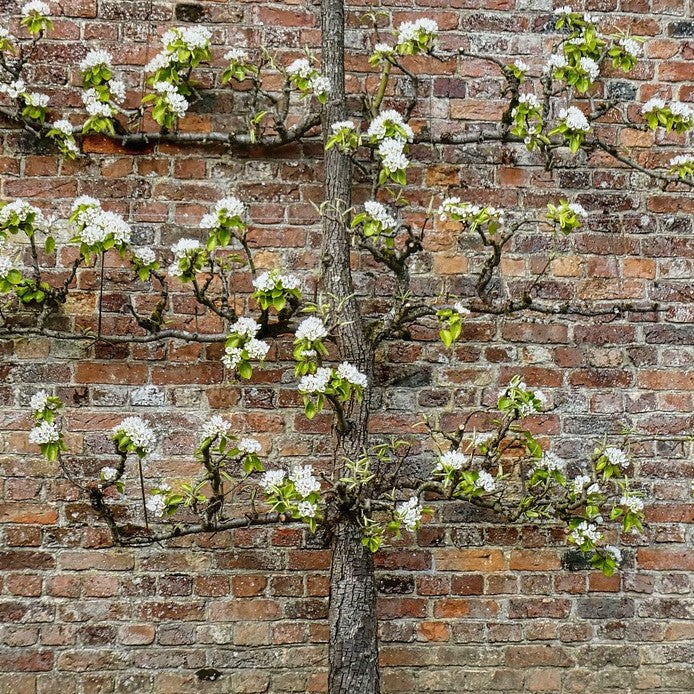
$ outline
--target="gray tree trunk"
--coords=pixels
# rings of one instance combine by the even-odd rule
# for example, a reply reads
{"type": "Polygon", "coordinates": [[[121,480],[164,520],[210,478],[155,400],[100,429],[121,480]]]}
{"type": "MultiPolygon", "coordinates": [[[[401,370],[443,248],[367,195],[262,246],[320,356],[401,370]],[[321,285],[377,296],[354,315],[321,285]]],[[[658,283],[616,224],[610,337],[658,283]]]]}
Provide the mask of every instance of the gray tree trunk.
{"type": "MultiPolygon", "coordinates": [[[[356,520],[347,513],[343,513],[334,531],[329,610],[330,639],[329,648],[329,694],[378,694],[379,688],[375,582],[373,560],[370,552],[361,545],[361,534],[356,520]]],[[[350,159],[333,148],[325,156],[325,204],[322,222],[322,255],[323,287],[342,307],[336,337],[340,358],[350,362],[366,374],[371,382],[373,371],[373,355],[364,335],[363,324],[355,297],[350,265],[350,238],[346,225],[351,199],[352,172],[350,159]]],[[[327,137],[331,124],[345,118],[344,67],[344,0],[322,0],[322,59],[323,73],[330,81],[332,90],[323,115],[323,134],[327,137]]],[[[369,388],[366,388],[363,403],[352,403],[347,415],[352,426],[349,432],[338,435],[335,463],[338,470],[346,458],[355,459],[367,445],[369,388]]]]}

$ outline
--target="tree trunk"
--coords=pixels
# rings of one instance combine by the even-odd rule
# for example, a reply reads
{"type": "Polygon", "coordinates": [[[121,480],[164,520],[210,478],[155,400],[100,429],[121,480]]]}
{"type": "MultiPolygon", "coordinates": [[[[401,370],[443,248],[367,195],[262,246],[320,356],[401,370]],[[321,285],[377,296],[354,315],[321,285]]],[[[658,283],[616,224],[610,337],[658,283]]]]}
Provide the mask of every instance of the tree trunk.
{"type": "MultiPolygon", "coordinates": [[[[372,554],[361,545],[361,530],[349,511],[340,508],[334,534],[329,609],[330,638],[329,649],[329,694],[378,694],[379,690],[375,579],[372,554]]],[[[340,307],[339,324],[335,335],[340,359],[348,361],[365,373],[371,383],[373,371],[373,353],[365,338],[359,307],[355,297],[350,264],[350,241],[347,212],[351,203],[352,172],[350,159],[334,148],[325,154],[325,203],[322,221],[322,286],[332,298],[334,308],[340,307]]],[[[344,64],[344,0],[322,0],[322,73],[330,80],[331,92],[323,113],[323,135],[328,138],[331,123],[345,119],[344,64]]],[[[368,442],[369,388],[365,388],[363,403],[352,402],[346,413],[351,427],[348,432],[337,435],[334,464],[338,478],[345,459],[354,459],[361,454],[368,442]]]]}
{"type": "Polygon", "coordinates": [[[332,561],[331,576],[329,625],[330,629],[330,661],[329,694],[379,694],[378,654],[377,649],[376,591],[372,553],[362,546],[360,528],[352,521],[345,519],[337,528],[332,561]]]}

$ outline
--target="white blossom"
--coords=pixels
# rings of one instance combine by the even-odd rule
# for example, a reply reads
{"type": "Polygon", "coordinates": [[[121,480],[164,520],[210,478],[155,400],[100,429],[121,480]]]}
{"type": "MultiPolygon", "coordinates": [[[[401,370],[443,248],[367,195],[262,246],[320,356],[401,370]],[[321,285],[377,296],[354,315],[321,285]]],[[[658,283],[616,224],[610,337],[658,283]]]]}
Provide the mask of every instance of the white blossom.
{"type": "Polygon", "coordinates": [[[236,196],[228,196],[217,201],[214,208],[214,212],[217,213],[224,212],[228,218],[238,217],[239,218],[243,218],[246,212],[245,206],[236,196]]]}
{"type": "Polygon", "coordinates": [[[317,478],[313,476],[313,469],[311,465],[302,466],[300,465],[294,465],[289,472],[289,478],[294,484],[296,490],[302,498],[308,497],[311,493],[320,491],[320,482],[317,478]]]}
{"type": "Polygon", "coordinates": [[[644,114],[664,109],[666,105],[665,101],[660,98],[654,97],[650,99],[642,106],[641,113],[644,114]]]}
{"type": "Polygon", "coordinates": [[[322,320],[314,315],[303,320],[299,325],[296,330],[295,336],[296,340],[307,340],[311,342],[315,342],[327,337],[328,332],[322,320]]]}
{"type": "Polygon", "coordinates": [[[231,49],[224,54],[224,59],[231,62],[247,63],[249,59],[247,52],[241,48],[236,47],[231,49]]]}
{"type": "Polygon", "coordinates": [[[230,333],[238,335],[249,339],[255,337],[261,327],[255,320],[249,317],[240,317],[235,323],[231,325],[229,329],[230,333]]]}
{"type": "Polygon", "coordinates": [[[553,54],[549,56],[545,69],[546,72],[551,72],[567,67],[568,63],[566,57],[562,54],[553,54]]]}
{"type": "Polygon", "coordinates": [[[564,472],[566,468],[566,462],[558,457],[557,455],[550,451],[548,451],[543,453],[542,458],[534,463],[537,468],[541,468],[551,472],[557,471],[560,472],[564,472]]]}
{"type": "Polygon", "coordinates": [[[92,197],[86,195],[82,195],[75,199],[71,207],[71,212],[75,211],[80,207],[100,207],[100,202],[96,199],[92,197]]]}
{"type": "Polygon", "coordinates": [[[79,64],[80,70],[84,71],[97,66],[104,66],[108,68],[112,68],[112,56],[108,51],[100,49],[92,49],[79,64]]]}
{"type": "Polygon", "coordinates": [[[598,65],[592,58],[586,56],[582,56],[579,62],[581,68],[588,76],[591,81],[595,81],[599,75],[600,69],[598,65]]]}
{"type": "Polygon", "coordinates": [[[165,53],[159,53],[152,58],[146,65],[144,69],[147,72],[156,72],[161,69],[166,68],[175,60],[175,56],[173,54],[165,53]]]}
{"type": "Polygon", "coordinates": [[[9,257],[4,255],[0,255],[0,278],[5,279],[14,267],[14,261],[9,257]]]}
{"type": "Polygon", "coordinates": [[[438,25],[434,20],[427,18],[422,18],[412,22],[403,22],[398,29],[397,40],[398,44],[403,44],[412,41],[417,40],[419,35],[420,31],[436,35],[438,32],[438,25]]]}
{"type": "Polygon", "coordinates": [[[364,388],[368,385],[368,380],[366,375],[362,373],[355,367],[347,362],[342,362],[337,369],[337,376],[346,380],[353,385],[364,388]]]}
{"type": "Polygon", "coordinates": [[[119,79],[115,79],[110,81],[108,85],[110,90],[111,98],[115,103],[119,104],[123,102],[125,98],[126,87],[123,81],[119,79]]]}
{"type": "Polygon", "coordinates": [[[349,120],[339,121],[334,122],[331,126],[331,130],[333,134],[337,134],[344,129],[352,130],[356,130],[356,127],[353,121],[349,120]]]}
{"type": "Polygon", "coordinates": [[[317,509],[317,505],[311,502],[307,501],[301,501],[297,506],[297,510],[300,517],[314,518],[316,514],[317,509]]]}
{"type": "Polygon", "coordinates": [[[471,315],[471,310],[464,306],[463,302],[455,302],[453,307],[456,312],[459,316],[464,317],[471,315]]]}
{"type": "Polygon", "coordinates": [[[238,442],[237,446],[241,453],[248,454],[256,454],[260,452],[262,448],[260,442],[255,439],[251,437],[244,437],[238,442]]]}
{"type": "Polygon", "coordinates": [[[286,69],[287,73],[291,76],[295,76],[300,78],[307,79],[313,75],[315,71],[307,58],[301,58],[292,62],[286,69]]]}
{"type": "Polygon", "coordinates": [[[51,127],[57,130],[66,136],[71,136],[73,131],[72,125],[69,121],[65,119],[61,119],[53,123],[51,127]]]}
{"type": "Polygon", "coordinates": [[[9,30],[2,26],[0,26],[0,39],[4,39],[9,37],[10,35],[9,30]]]}
{"type": "Polygon", "coordinates": [[[394,48],[388,44],[383,42],[379,42],[374,45],[374,53],[378,53],[384,55],[388,55],[394,53],[394,48]]]}
{"type": "Polygon", "coordinates": [[[0,208],[0,225],[7,223],[11,216],[15,215],[21,224],[26,222],[29,216],[33,214],[33,226],[40,229],[44,229],[48,227],[48,223],[40,209],[20,199],[18,199],[0,208]]]}
{"type": "Polygon", "coordinates": [[[591,477],[587,475],[579,475],[571,481],[571,491],[575,494],[581,494],[583,490],[591,481],[591,477]]]}
{"type": "Polygon", "coordinates": [[[625,494],[620,498],[620,504],[624,506],[631,512],[635,514],[641,513],[644,508],[644,501],[639,497],[631,495],[625,494]]]}
{"type": "Polygon", "coordinates": [[[595,483],[591,485],[586,489],[586,496],[590,496],[594,494],[598,494],[600,492],[600,488],[598,484],[596,483],[595,483]]]}
{"type": "Polygon", "coordinates": [[[171,46],[180,40],[184,43],[187,49],[192,52],[197,49],[204,48],[208,45],[212,35],[210,31],[204,27],[200,26],[193,26],[191,27],[175,27],[167,31],[162,37],[162,43],[167,50],[171,50],[171,46]]]}
{"type": "Polygon", "coordinates": [[[410,531],[414,531],[421,519],[422,513],[422,508],[419,503],[417,497],[411,497],[408,501],[397,504],[396,509],[396,514],[401,521],[403,526],[410,531]]]}
{"type": "MultiPolygon", "coordinates": [[[[31,397],[30,403],[30,407],[32,411],[36,413],[43,412],[46,408],[48,404],[49,394],[44,390],[40,390],[31,397]]],[[[0,271],[0,277],[2,274],[0,271]]]]}
{"type": "Polygon", "coordinates": [[[310,82],[310,86],[313,92],[319,97],[329,95],[331,90],[331,85],[330,81],[327,77],[320,75],[316,74],[311,78],[310,82]]]}
{"type": "Polygon", "coordinates": [[[608,447],[603,451],[610,464],[622,467],[629,467],[630,463],[626,453],[620,449],[615,447],[608,447]]]}
{"type": "Polygon", "coordinates": [[[583,206],[578,203],[568,203],[568,209],[572,211],[574,215],[582,217],[587,217],[587,213],[583,206]]]}
{"type": "Polygon", "coordinates": [[[593,544],[597,543],[602,539],[602,535],[595,524],[582,521],[570,534],[569,536],[572,541],[580,547],[588,541],[592,542],[593,544]]]}
{"type": "Polygon", "coordinates": [[[261,340],[254,338],[252,338],[245,343],[244,347],[250,359],[263,360],[266,356],[269,350],[269,344],[261,340]]]}
{"type": "Polygon", "coordinates": [[[24,100],[27,105],[37,107],[46,108],[49,103],[49,96],[45,94],[37,92],[32,92],[24,94],[24,100]]]}
{"type": "Polygon", "coordinates": [[[160,81],[154,83],[153,87],[156,92],[163,95],[169,110],[173,112],[178,118],[182,118],[188,110],[189,104],[185,96],[179,93],[174,85],[168,82],[160,81]]]}
{"type": "Polygon", "coordinates": [[[204,423],[201,429],[201,437],[203,440],[208,438],[212,439],[216,437],[225,435],[228,431],[231,425],[224,418],[219,415],[214,415],[204,423]]]}
{"type": "Polygon", "coordinates": [[[684,103],[680,102],[671,102],[670,106],[670,110],[673,115],[678,116],[685,122],[690,123],[694,122],[694,110],[688,105],[684,103]]]}
{"type": "MultiPolygon", "coordinates": [[[[412,129],[404,120],[401,114],[393,109],[389,109],[381,112],[377,117],[372,120],[367,131],[368,138],[374,138],[379,141],[386,137],[386,128],[389,123],[402,129],[406,135],[406,140],[412,142],[414,135],[412,129]]],[[[399,134],[394,136],[397,139],[402,139],[399,134]]]]}
{"type": "Polygon", "coordinates": [[[132,249],[133,254],[139,263],[143,266],[148,266],[153,264],[156,260],[156,256],[154,251],[149,247],[138,247],[132,249]]]}
{"type": "Polygon", "coordinates": [[[21,79],[16,80],[8,83],[0,83],[0,93],[4,93],[11,98],[15,99],[19,97],[19,95],[23,93],[26,87],[25,82],[21,79]]]}
{"type": "Polygon", "coordinates": [[[137,416],[132,416],[125,419],[113,428],[113,435],[124,434],[128,437],[135,447],[142,449],[147,454],[151,453],[156,443],[154,432],[144,420],[137,416]]]}
{"type": "Polygon", "coordinates": [[[43,421],[40,425],[36,426],[29,434],[29,442],[40,445],[58,442],[60,437],[60,432],[56,424],[43,421]]]}
{"type": "Polygon", "coordinates": [[[385,206],[377,201],[370,200],[364,203],[364,209],[369,216],[380,223],[384,231],[391,231],[397,228],[398,224],[397,220],[389,214],[385,206]]]}
{"type": "Polygon", "coordinates": [[[569,15],[573,13],[573,11],[571,7],[567,5],[554,9],[554,14],[558,16],[565,16],[569,15]]]}
{"type": "Polygon", "coordinates": [[[225,352],[221,359],[223,365],[228,369],[232,370],[236,368],[243,358],[243,350],[238,347],[226,347],[225,352]]]}
{"type": "Polygon", "coordinates": [[[319,367],[314,375],[306,375],[301,378],[298,385],[298,390],[303,393],[321,393],[325,391],[332,376],[332,369],[324,367],[319,367]]]}
{"type": "Polygon", "coordinates": [[[479,472],[478,477],[475,481],[475,487],[479,488],[484,489],[485,492],[490,493],[494,491],[496,487],[496,482],[492,475],[483,470],[479,472]]]}
{"type": "Polygon", "coordinates": [[[109,466],[101,467],[100,474],[101,478],[106,482],[111,482],[117,477],[118,473],[117,469],[109,466]]]}
{"type": "Polygon", "coordinates": [[[148,512],[155,517],[159,517],[163,516],[166,506],[165,496],[162,494],[150,494],[147,498],[145,505],[148,512]]]}
{"type": "Polygon", "coordinates": [[[685,155],[679,155],[672,158],[669,163],[670,167],[677,167],[685,165],[694,165],[694,155],[683,154],[685,155]]]}
{"type": "Polygon", "coordinates": [[[26,17],[33,13],[43,16],[50,16],[50,8],[48,4],[40,0],[30,0],[21,9],[22,16],[26,17]]]}
{"type": "Polygon", "coordinates": [[[514,62],[514,66],[520,71],[523,72],[527,72],[529,68],[529,67],[523,60],[519,59],[518,59],[514,62]]]}
{"type": "Polygon", "coordinates": [[[409,165],[409,161],[404,152],[404,144],[401,140],[392,138],[386,138],[380,144],[378,148],[378,153],[382,160],[383,166],[389,171],[396,171],[406,169],[409,165]]]}
{"type": "Polygon", "coordinates": [[[562,109],[559,114],[559,119],[563,121],[569,129],[575,131],[587,132],[591,129],[589,123],[586,117],[581,110],[576,107],[572,106],[567,109],[562,109]]]}
{"type": "Polygon", "coordinates": [[[525,93],[520,95],[518,99],[519,103],[527,105],[531,109],[540,107],[540,102],[537,96],[531,93],[525,93]]]}
{"type": "Polygon", "coordinates": [[[172,250],[176,260],[180,259],[192,252],[198,251],[202,248],[200,243],[197,239],[181,238],[172,248],[172,250]]]}
{"type": "Polygon", "coordinates": [[[271,493],[273,490],[278,488],[284,481],[286,477],[286,472],[283,470],[269,470],[264,473],[259,482],[259,484],[267,493],[271,493]]]}
{"type": "Polygon", "coordinates": [[[253,280],[252,284],[257,290],[266,292],[274,289],[277,285],[281,283],[283,289],[290,290],[298,289],[301,285],[300,279],[294,275],[286,274],[274,270],[264,272],[253,280]]]}
{"type": "Polygon", "coordinates": [[[86,110],[89,116],[95,117],[103,117],[110,118],[113,114],[113,110],[109,103],[101,101],[98,92],[93,88],[91,88],[82,93],[82,99],[86,110]]]}
{"type": "Polygon", "coordinates": [[[605,550],[613,559],[617,564],[617,566],[621,564],[623,559],[621,550],[617,547],[613,545],[606,545],[605,550]]]}
{"type": "Polygon", "coordinates": [[[630,37],[626,37],[619,40],[618,43],[624,50],[628,54],[634,57],[638,57],[642,55],[643,51],[641,44],[637,41],[630,37]]]}
{"type": "Polygon", "coordinates": [[[447,469],[459,470],[465,465],[467,458],[462,452],[455,450],[453,451],[449,451],[441,455],[435,468],[443,471],[447,469]]]}

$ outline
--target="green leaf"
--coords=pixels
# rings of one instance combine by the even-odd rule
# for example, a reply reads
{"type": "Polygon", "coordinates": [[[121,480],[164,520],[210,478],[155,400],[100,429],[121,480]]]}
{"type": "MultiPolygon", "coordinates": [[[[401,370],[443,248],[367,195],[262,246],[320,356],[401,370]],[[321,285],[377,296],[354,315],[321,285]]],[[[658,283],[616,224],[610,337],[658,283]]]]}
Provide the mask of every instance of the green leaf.
{"type": "Polygon", "coordinates": [[[44,245],[45,251],[48,254],[52,254],[55,249],[55,241],[53,237],[49,235],[49,236],[46,237],[44,245]]]}

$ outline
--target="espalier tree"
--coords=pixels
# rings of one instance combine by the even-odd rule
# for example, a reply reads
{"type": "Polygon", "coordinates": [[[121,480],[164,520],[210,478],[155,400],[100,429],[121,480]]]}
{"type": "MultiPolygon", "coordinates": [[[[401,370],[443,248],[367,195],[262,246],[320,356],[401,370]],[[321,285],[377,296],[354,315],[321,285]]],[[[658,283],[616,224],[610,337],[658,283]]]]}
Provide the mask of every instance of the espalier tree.
{"type": "Polygon", "coordinates": [[[323,0],[320,62],[311,53],[285,66],[263,47],[228,47],[216,85],[247,92],[246,126],[239,132],[180,132],[179,125],[200,95],[195,69],[212,61],[211,33],[203,26],[167,29],[159,52],[144,69],[144,95],[136,109],[122,107],[126,90],[108,53],[95,47],[79,64],[85,113],[57,119],[46,95],[33,91],[25,78],[36,46],[51,30],[50,7],[36,0],[25,4],[17,37],[0,28],[0,91],[4,96],[3,116],[37,136],[52,142],[62,157],[82,157],[81,142],[92,133],[112,138],[124,147],[169,142],[261,147],[321,138],[324,146],[324,199],[319,205],[322,246],[314,293],[283,268],[257,268],[247,234],[249,220],[244,202],[232,196],[220,200],[200,221],[198,232],[168,250],[133,245],[129,223],[88,196],[76,199],[66,224],[55,222],[24,200],[0,203],[0,292],[5,295],[0,333],[3,338],[32,335],[107,343],[145,343],[174,340],[225,343],[223,361],[230,378],[249,379],[262,365],[272,341],[293,340],[294,378],[307,418],[330,412],[334,421],[332,463],[319,478],[309,464],[283,468],[281,461],[265,458],[256,439],[234,433],[225,417],[214,414],[202,426],[194,456],[200,471],[197,477],[170,487],[164,479],[151,489],[142,465],[157,444],[152,427],[140,417],[129,416],[110,433],[114,463],[102,468],[98,479],[86,479],[67,455],[58,399],[41,390],[30,401],[35,424],[29,438],[80,487],[111,532],[115,545],[136,547],[187,535],[262,524],[295,523],[325,533],[331,544],[329,687],[331,694],[379,692],[373,552],[403,531],[414,532],[431,507],[460,499],[515,521],[564,523],[569,541],[591,565],[609,575],[619,567],[620,551],[606,539],[643,528],[643,500],[633,487],[628,439],[599,441],[582,469],[568,467],[524,426],[524,419],[549,407],[544,396],[515,377],[501,393],[489,427],[478,432],[466,421],[454,431],[442,430],[438,422],[425,420],[419,438],[430,452],[428,465],[408,465],[409,442],[369,436],[375,354],[388,340],[407,339],[414,324],[437,325],[442,351],[453,349],[471,316],[531,314],[591,316],[658,311],[654,305],[557,302],[539,298],[544,276],[564,237],[591,222],[582,206],[561,197],[544,209],[502,209],[440,194],[413,215],[408,199],[408,170],[415,143],[475,149],[494,142],[529,152],[550,171],[558,158],[601,150],[664,188],[692,186],[694,160],[690,154],[673,157],[667,169],[651,170],[599,134],[601,122],[621,123],[620,128],[685,133],[694,123],[689,106],[654,98],[642,106],[639,122],[626,122],[623,105],[600,90],[603,66],[630,73],[643,53],[640,37],[602,34],[592,17],[563,6],[554,12],[556,35],[542,71],[535,72],[522,62],[439,48],[439,29],[430,18],[403,23],[387,36],[379,35],[380,12],[363,16],[374,31],[368,63],[376,76],[373,93],[345,97],[344,0],[323,0]],[[508,105],[497,128],[453,132],[408,124],[421,96],[411,55],[443,61],[483,58],[499,71],[508,105]],[[101,268],[106,254],[119,254],[154,297],[147,315],[132,309],[133,330],[124,334],[103,334],[100,319],[94,331],[68,332],[55,321],[83,268],[101,268]],[[411,265],[427,245],[427,231],[438,224],[455,233],[476,238],[470,295],[418,296],[411,281],[411,265]],[[502,257],[517,236],[538,233],[549,239],[545,271],[521,285],[506,285],[500,272],[502,257]],[[354,287],[350,257],[355,249],[371,257],[393,281],[378,315],[354,287]],[[168,324],[170,290],[189,291],[198,305],[224,327],[219,333],[191,332],[168,324]],[[41,266],[56,253],[56,228],[63,234],[60,245],[73,245],[73,263],[56,273],[41,266]],[[241,304],[234,283],[242,270],[251,274],[254,292],[241,304]],[[357,175],[370,200],[353,207],[352,192],[357,175]],[[127,504],[127,495],[141,499],[141,505],[127,504]]]}

